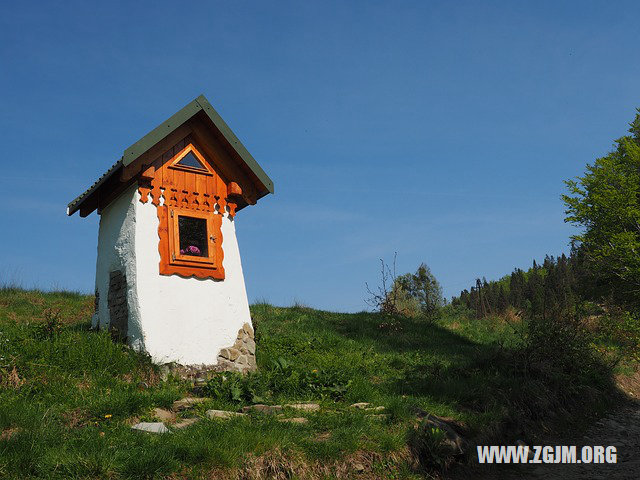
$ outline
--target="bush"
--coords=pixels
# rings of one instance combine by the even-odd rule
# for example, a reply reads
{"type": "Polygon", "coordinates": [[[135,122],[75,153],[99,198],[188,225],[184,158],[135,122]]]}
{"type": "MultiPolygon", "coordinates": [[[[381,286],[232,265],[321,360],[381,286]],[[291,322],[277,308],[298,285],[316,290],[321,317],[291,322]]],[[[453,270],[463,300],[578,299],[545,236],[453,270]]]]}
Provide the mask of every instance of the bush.
{"type": "Polygon", "coordinates": [[[44,322],[39,325],[37,336],[41,339],[52,339],[57,336],[58,336],[62,328],[62,324],[60,320],[60,310],[47,309],[43,312],[44,314],[44,322]]]}
{"type": "Polygon", "coordinates": [[[414,274],[409,273],[396,277],[396,255],[395,253],[392,267],[389,267],[381,258],[381,284],[375,293],[366,285],[369,296],[366,302],[384,315],[410,317],[416,317],[420,316],[431,317],[445,304],[441,286],[426,264],[422,263],[414,274]]]}
{"type": "Polygon", "coordinates": [[[612,379],[612,366],[592,345],[590,335],[581,316],[529,316],[523,320],[523,336],[519,344],[503,361],[508,365],[512,375],[519,385],[518,389],[512,392],[510,402],[513,406],[512,410],[516,415],[511,419],[518,424],[523,424],[522,418],[532,422],[544,418],[550,412],[572,411],[577,413],[590,403],[595,403],[614,390],[612,379]]]}
{"type": "Polygon", "coordinates": [[[397,278],[395,283],[405,293],[408,298],[412,300],[418,305],[420,312],[424,315],[429,317],[433,315],[438,309],[444,305],[444,301],[441,286],[426,264],[422,263],[418,268],[414,274],[408,273],[397,278]]]}
{"type": "Polygon", "coordinates": [[[427,472],[441,472],[445,470],[450,466],[454,459],[454,451],[446,440],[446,436],[445,432],[438,428],[427,424],[423,424],[416,428],[409,430],[407,437],[407,444],[413,456],[418,462],[421,469],[427,472]]]}
{"type": "Polygon", "coordinates": [[[610,307],[603,313],[596,317],[597,321],[593,334],[594,341],[600,350],[613,356],[614,364],[623,359],[629,358],[637,362],[640,361],[640,314],[633,314],[618,308],[610,307]]]}
{"type": "Polygon", "coordinates": [[[238,373],[228,372],[215,374],[208,382],[204,389],[205,394],[219,400],[230,402],[245,403],[260,403],[270,400],[275,396],[284,395],[291,397],[325,398],[335,400],[341,400],[348,392],[351,382],[347,373],[343,371],[327,369],[317,369],[310,371],[296,367],[285,359],[280,357],[270,363],[269,367],[263,367],[258,371],[242,375],[238,373]]]}

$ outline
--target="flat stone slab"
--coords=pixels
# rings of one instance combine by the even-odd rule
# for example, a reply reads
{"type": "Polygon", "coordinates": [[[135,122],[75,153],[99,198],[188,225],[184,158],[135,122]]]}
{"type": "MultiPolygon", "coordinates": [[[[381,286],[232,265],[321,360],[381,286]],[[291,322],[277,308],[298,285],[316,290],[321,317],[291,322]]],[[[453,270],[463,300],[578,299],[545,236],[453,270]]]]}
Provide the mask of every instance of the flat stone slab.
{"type": "Polygon", "coordinates": [[[242,413],[258,412],[263,413],[269,414],[280,413],[283,408],[281,405],[272,405],[256,404],[254,405],[246,406],[241,409],[242,413]]]}
{"type": "Polygon", "coordinates": [[[368,411],[375,412],[379,412],[377,413],[383,412],[386,410],[384,406],[379,406],[375,407],[365,409],[368,411]]]}
{"type": "Polygon", "coordinates": [[[204,402],[208,400],[207,398],[191,397],[185,397],[185,398],[178,400],[173,403],[172,408],[175,411],[180,411],[191,408],[200,403],[204,402]]]}
{"type": "Polygon", "coordinates": [[[170,430],[161,422],[142,422],[130,427],[134,430],[141,431],[149,433],[161,434],[170,433],[170,430]]]}
{"type": "Polygon", "coordinates": [[[307,424],[309,420],[303,417],[294,417],[292,418],[280,418],[279,421],[283,423],[300,424],[307,424]]]}
{"type": "Polygon", "coordinates": [[[378,420],[385,420],[391,417],[390,416],[389,414],[374,414],[369,416],[369,418],[375,419],[378,420]]]}
{"type": "Polygon", "coordinates": [[[186,418],[182,419],[173,425],[173,428],[178,429],[182,429],[190,426],[196,423],[202,419],[198,418],[194,417],[195,418],[186,418]]]}
{"type": "Polygon", "coordinates": [[[289,404],[283,405],[286,407],[299,410],[308,411],[316,411],[320,410],[320,405],[315,403],[297,403],[293,404],[289,404]]]}
{"type": "Polygon", "coordinates": [[[155,417],[163,422],[171,422],[175,419],[175,415],[173,412],[160,408],[154,408],[153,413],[154,417],[155,417]]]}
{"type": "Polygon", "coordinates": [[[361,409],[366,409],[372,406],[371,405],[371,404],[367,402],[358,402],[360,403],[355,403],[351,405],[352,408],[361,409]]]}
{"type": "Polygon", "coordinates": [[[217,410],[212,409],[206,411],[206,416],[211,419],[219,418],[220,419],[227,419],[237,417],[243,417],[247,415],[243,413],[229,411],[217,410]]]}

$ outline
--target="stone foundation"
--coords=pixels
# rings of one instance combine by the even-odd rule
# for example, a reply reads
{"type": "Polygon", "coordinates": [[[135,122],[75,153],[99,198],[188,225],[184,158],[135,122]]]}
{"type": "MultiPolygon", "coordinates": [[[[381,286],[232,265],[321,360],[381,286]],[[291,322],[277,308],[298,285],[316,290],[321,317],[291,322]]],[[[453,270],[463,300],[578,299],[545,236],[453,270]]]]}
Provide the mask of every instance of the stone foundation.
{"type": "Polygon", "coordinates": [[[249,323],[244,323],[243,328],[238,331],[237,339],[234,344],[229,347],[221,349],[217,357],[218,361],[217,368],[228,371],[236,371],[244,373],[251,371],[255,371],[257,367],[255,355],[255,351],[256,347],[253,328],[249,323]]]}
{"type": "Polygon", "coordinates": [[[218,355],[218,363],[214,365],[182,365],[175,363],[162,364],[161,368],[161,378],[165,381],[171,374],[182,379],[191,381],[195,388],[201,387],[205,385],[212,372],[216,372],[233,371],[242,373],[246,373],[257,369],[255,354],[256,347],[253,329],[249,323],[244,323],[243,328],[238,331],[237,338],[233,346],[221,349],[218,355]]]}

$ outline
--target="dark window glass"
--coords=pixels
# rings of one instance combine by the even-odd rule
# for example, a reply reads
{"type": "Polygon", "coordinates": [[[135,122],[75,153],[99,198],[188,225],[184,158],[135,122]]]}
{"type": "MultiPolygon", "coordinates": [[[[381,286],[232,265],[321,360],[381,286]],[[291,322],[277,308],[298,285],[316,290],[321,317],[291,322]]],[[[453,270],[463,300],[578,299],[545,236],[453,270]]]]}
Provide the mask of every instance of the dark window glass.
{"type": "Polygon", "coordinates": [[[208,257],[207,227],[206,219],[200,218],[196,218],[185,216],[179,216],[178,221],[180,245],[180,255],[186,255],[208,257]]]}
{"type": "Polygon", "coordinates": [[[199,169],[206,170],[200,161],[196,158],[194,154],[190,150],[177,164],[180,165],[199,169]]]}

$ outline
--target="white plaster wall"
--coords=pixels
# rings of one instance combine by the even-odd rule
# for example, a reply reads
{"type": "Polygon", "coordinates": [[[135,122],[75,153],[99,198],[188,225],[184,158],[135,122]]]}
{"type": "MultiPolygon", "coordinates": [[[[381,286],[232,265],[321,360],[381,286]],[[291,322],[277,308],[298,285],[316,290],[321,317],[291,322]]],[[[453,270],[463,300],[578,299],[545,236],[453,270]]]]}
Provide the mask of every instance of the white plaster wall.
{"type": "Polygon", "coordinates": [[[137,277],[135,252],[137,186],[133,185],[107,206],[102,212],[100,218],[96,272],[96,289],[99,294],[98,314],[94,315],[93,322],[94,326],[107,327],[110,322],[108,302],[109,278],[110,271],[121,270],[126,276],[128,286],[127,293],[127,300],[129,313],[128,332],[129,343],[135,348],[144,349],[143,337],[140,324],[137,294],[135,286],[137,277]]]}
{"type": "Polygon", "coordinates": [[[138,201],[140,195],[135,191],[135,273],[137,280],[137,299],[145,349],[156,363],[176,362],[183,364],[216,364],[220,349],[231,346],[244,323],[252,324],[233,219],[225,215],[221,226],[223,241],[225,279],[221,281],[210,279],[186,278],[176,275],[167,276],[159,274],[158,223],[156,207],[149,202],[144,204],[138,201]]]}

